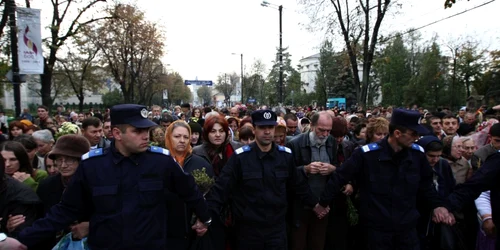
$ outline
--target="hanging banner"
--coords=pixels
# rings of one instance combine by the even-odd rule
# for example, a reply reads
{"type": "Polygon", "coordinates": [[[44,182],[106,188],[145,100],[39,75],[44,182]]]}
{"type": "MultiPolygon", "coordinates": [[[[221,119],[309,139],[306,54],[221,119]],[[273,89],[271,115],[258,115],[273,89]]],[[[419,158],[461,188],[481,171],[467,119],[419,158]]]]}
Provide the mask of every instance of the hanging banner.
{"type": "Polygon", "coordinates": [[[41,25],[40,16],[40,9],[23,8],[17,7],[17,14],[18,40],[19,64],[20,74],[43,74],[44,68],[42,50],[41,25]]]}

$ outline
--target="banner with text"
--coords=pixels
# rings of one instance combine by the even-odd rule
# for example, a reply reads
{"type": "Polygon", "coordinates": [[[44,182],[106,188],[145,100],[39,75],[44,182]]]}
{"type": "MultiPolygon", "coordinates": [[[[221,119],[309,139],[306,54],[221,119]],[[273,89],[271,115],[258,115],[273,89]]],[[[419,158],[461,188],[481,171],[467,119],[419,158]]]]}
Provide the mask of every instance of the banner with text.
{"type": "Polygon", "coordinates": [[[18,40],[19,64],[20,74],[43,74],[44,70],[44,64],[43,62],[42,47],[40,9],[23,8],[17,7],[17,14],[18,40]]]}

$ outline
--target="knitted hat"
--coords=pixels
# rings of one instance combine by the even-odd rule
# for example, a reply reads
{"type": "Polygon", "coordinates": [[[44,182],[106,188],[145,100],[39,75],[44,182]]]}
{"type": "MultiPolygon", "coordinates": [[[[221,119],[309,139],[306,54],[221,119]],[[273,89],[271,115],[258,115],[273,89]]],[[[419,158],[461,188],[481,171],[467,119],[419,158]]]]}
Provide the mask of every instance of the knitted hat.
{"type": "Polygon", "coordinates": [[[53,148],[48,157],[51,159],[55,159],[56,155],[59,155],[72,157],[79,158],[90,150],[90,144],[88,140],[82,135],[69,134],[60,137],[53,148]]]}
{"type": "Polygon", "coordinates": [[[34,124],[30,121],[25,119],[21,120],[20,122],[26,125],[26,127],[28,127],[34,124]]]}

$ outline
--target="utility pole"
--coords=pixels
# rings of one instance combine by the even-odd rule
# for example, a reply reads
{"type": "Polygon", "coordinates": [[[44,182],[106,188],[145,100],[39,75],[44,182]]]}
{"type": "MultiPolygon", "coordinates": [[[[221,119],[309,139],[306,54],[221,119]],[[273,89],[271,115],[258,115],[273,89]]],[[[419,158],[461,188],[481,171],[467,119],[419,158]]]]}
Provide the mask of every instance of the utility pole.
{"type": "Polygon", "coordinates": [[[243,92],[244,86],[244,82],[243,65],[243,53],[241,53],[241,102],[242,104],[246,104],[246,100],[245,102],[243,92]]]}
{"type": "Polygon", "coordinates": [[[21,113],[21,107],[20,84],[21,80],[19,75],[18,52],[18,39],[17,35],[16,14],[16,5],[15,0],[10,0],[5,3],[8,10],[9,16],[10,36],[12,59],[13,85],[14,98],[15,106],[15,117],[19,117],[21,113]]]}
{"type": "Polygon", "coordinates": [[[282,40],[282,11],[283,7],[281,4],[278,9],[279,9],[279,100],[280,104],[283,104],[283,59],[282,40]]]}

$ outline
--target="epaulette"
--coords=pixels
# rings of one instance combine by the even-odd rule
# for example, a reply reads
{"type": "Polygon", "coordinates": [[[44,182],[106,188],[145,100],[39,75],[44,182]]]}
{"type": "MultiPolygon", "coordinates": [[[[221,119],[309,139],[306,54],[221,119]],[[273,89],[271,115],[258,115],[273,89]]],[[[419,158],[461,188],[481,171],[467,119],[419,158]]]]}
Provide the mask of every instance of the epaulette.
{"type": "Polygon", "coordinates": [[[170,154],[169,150],[168,150],[164,148],[155,146],[151,146],[149,149],[150,152],[162,154],[170,156],[170,154]]]}
{"type": "Polygon", "coordinates": [[[286,152],[291,154],[292,152],[290,148],[283,146],[278,146],[278,150],[281,151],[286,152]]]}
{"type": "Polygon", "coordinates": [[[252,150],[251,149],[250,146],[246,145],[244,146],[243,146],[235,150],[235,151],[236,154],[240,154],[244,152],[248,152],[252,150]]]}
{"type": "Polygon", "coordinates": [[[379,145],[376,143],[370,143],[372,144],[363,145],[365,146],[361,147],[363,152],[365,153],[368,152],[378,150],[380,149],[379,145]]]}
{"type": "Polygon", "coordinates": [[[413,143],[411,148],[415,150],[420,151],[423,153],[425,153],[425,152],[424,148],[417,144],[413,143]]]}
{"type": "Polygon", "coordinates": [[[98,149],[93,149],[86,153],[82,155],[81,160],[85,160],[90,158],[103,155],[103,149],[101,148],[96,148],[98,149]]]}

